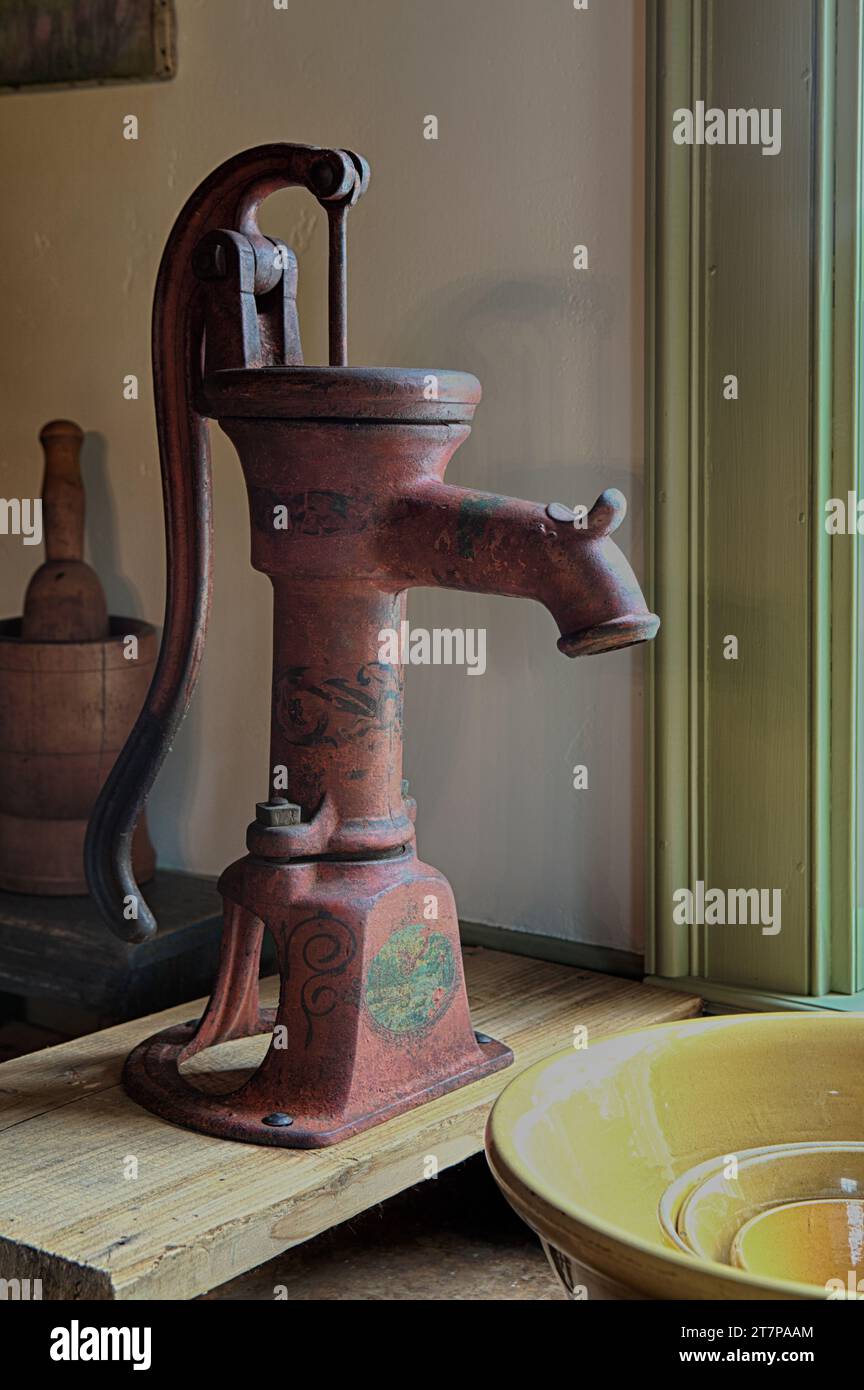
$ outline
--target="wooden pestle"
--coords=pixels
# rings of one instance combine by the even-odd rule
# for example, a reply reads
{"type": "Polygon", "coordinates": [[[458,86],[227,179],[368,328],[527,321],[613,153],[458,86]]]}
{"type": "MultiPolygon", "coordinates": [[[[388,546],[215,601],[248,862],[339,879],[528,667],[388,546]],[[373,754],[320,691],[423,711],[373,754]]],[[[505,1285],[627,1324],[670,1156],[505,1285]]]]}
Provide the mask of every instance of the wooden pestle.
{"type": "Polygon", "coordinates": [[[93,569],[83,561],[85,497],[79,462],[83,431],[74,421],[56,420],[45,425],[38,435],[46,457],[42,496],[46,560],[31,578],[26,592],[21,634],[24,641],[57,642],[101,641],[109,635],[109,622],[105,597],[101,582],[93,569]]]}

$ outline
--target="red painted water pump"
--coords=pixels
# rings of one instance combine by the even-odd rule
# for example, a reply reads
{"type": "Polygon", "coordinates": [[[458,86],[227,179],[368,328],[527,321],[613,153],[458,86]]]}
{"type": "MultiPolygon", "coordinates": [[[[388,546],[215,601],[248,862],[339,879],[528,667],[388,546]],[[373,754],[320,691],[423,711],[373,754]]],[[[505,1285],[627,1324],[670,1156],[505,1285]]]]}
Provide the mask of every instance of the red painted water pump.
{"type": "Polygon", "coordinates": [[[416,857],[413,802],[402,779],[402,668],[381,659],[379,633],[404,621],[409,587],[432,586],[537,599],[549,609],[561,633],[558,646],[568,657],[605,651],[652,638],[658,626],[624,557],[609,537],[624,515],[624,498],[605,491],[584,517],[557,503],[546,506],[447,485],[445,465],[468,434],[481,389],[475,377],[458,372],[346,367],[346,216],[368,184],[368,165],[351,151],[274,143],[237,155],[214,171],[189,199],[171,232],[160,267],[154,306],[153,363],[167,533],[168,595],[160,658],[146,704],[92,814],[86,856],[90,888],[114,933],[131,942],[149,937],[157,928],[134,879],[130,856],[134,826],[192,695],[202,653],[211,585],[211,487],[206,420],[215,418],[236,446],[248,488],[253,566],[271,577],[274,599],[270,784],[247,834],[247,853],[221,875],[225,931],[214,994],[201,1020],[167,1029],[139,1045],[127,1060],[123,1081],[130,1096],[164,1118],[205,1133],[258,1143],[306,1148],[331,1144],[510,1064],[510,1049],[472,1029],[464,983],[454,896],[445,878],[416,857]],[[262,236],[256,210],[270,192],[293,184],[308,188],[327,213],[329,228],[329,367],[304,366],[296,312],[297,259],[284,243],[262,236]],[[254,1074],[229,1094],[204,1093],[180,1072],[180,1063],[210,1045],[260,1033],[273,1033],[266,1056],[254,1074]],[[282,989],[276,1011],[259,1009],[257,976],[263,932],[275,938],[282,989]]]}

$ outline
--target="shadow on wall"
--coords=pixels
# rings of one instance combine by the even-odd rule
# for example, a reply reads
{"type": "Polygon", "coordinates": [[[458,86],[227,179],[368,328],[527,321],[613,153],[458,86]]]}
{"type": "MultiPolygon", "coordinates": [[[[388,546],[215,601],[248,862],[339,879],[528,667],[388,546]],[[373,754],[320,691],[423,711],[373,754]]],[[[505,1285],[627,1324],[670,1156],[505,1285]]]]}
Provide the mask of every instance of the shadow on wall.
{"type": "MultiPolygon", "coordinates": [[[[143,613],[139,591],[120,570],[117,515],[118,479],[119,467],[116,461],[113,470],[107,440],[99,432],[87,432],[81,454],[81,467],[87,501],[86,536],[90,562],[99,575],[105,591],[110,614],[117,616],[141,618],[155,625],[161,642],[162,613],[143,613]]],[[[201,750],[200,719],[189,719],[186,724],[182,748],[178,749],[179,765],[172,769],[184,790],[182,797],[153,796],[149,818],[152,836],[155,825],[157,850],[169,845],[172,864],[179,856],[181,862],[187,847],[186,829],[191,805],[195,795],[196,774],[201,750]]],[[[154,547],[162,556],[163,540],[161,526],[154,534],[154,547]]]]}
{"type": "MultiPolygon", "coordinates": [[[[447,666],[406,672],[406,772],[421,803],[420,834],[430,859],[451,876],[463,916],[583,940],[634,948],[634,926],[642,919],[643,821],[641,782],[644,653],[639,649],[570,666],[556,649],[557,628],[541,606],[531,601],[414,590],[408,615],[414,627],[487,627],[487,677],[466,678],[466,671],[447,666]],[[591,799],[572,788],[570,766],[591,760],[591,799]],[[611,845],[632,871],[615,875],[601,856],[611,845]],[[483,834],[465,843],[465,825],[483,822],[483,834]],[[500,759],[511,762],[505,794],[501,794],[500,759]]],[[[620,377],[622,284],[594,274],[572,283],[565,274],[514,279],[464,278],[424,298],[393,338],[397,365],[471,371],[485,388],[471,436],[454,457],[446,475],[452,483],[536,500],[591,504],[604,487],[619,487],[628,499],[628,518],[616,539],[640,574],[643,489],[640,458],[609,459],[607,441],[620,414],[633,406],[620,377]]]]}
{"type": "Polygon", "coordinates": [[[470,371],[479,378],[485,391],[470,442],[455,455],[450,476],[457,482],[467,459],[474,487],[529,496],[523,489],[545,479],[573,484],[574,468],[601,456],[602,421],[608,417],[607,382],[613,379],[612,363],[603,363],[614,319],[615,289],[603,276],[593,276],[578,286],[571,286],[563,276],[541,276],[504,281],[477,277],[458,281],[425,297],[411,313],[410,330],[392,335],[398,359],[390,364],[470,371]],[[585,437],[590,428],[596,437],[585,437]]]}
{"type": "Polygon", "coordinates": [[[86,542],[91,564],[101,579],[111,614],[140,618],[153,622],[153,615],[140,612],[140,596],[129,580],[120,572],[117,539],[116,476],[112,485],[108,445],[104,436],[97,432],[86,432],[81,453],[81,470],[86,496],[86,542]]]}

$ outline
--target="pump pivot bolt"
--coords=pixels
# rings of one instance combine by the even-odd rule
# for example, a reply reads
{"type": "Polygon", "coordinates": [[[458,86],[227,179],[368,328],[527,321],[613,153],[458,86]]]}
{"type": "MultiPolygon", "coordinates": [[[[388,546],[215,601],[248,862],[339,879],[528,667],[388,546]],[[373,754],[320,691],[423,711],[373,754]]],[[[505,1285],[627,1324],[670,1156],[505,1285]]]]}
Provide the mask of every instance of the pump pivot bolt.
{"type": "Polygon", "coordinates": [[[195,249],[192,256],[192,267],[195,274],[200,280],[217,280],[224,279],[227,274],[227,270],[224,247],[213,237],[206,237],[195,249]]]}
{"type": "Polygon", "coordinates": [[[325,197],[333,191],[339,179],[339,175],[330,162],[323,159],[316,162],[310,171],[309,179],[311,188],[318,196],[325,197]]]}
{"type": "Polygon", "coordinates": [[[268,802],[256,803],[256,819],[258,823],[270,828],[297,825],[301,820],[301,807],[283,798],[274,798],[268,802]]]}

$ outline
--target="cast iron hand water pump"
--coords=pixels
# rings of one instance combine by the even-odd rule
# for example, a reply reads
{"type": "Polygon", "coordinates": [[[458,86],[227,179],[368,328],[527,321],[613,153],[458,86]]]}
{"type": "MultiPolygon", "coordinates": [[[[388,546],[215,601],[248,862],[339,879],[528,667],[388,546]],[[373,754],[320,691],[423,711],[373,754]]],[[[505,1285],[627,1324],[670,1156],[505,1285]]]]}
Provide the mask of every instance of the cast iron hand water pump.
{"type": "Polygon", "coordinates": [[[153,364],[167,534],[168,597],[160,659],[144,709],[95,807],[86,844],[90,888],[112,929],[125,940],[143,940],[157,929],[133,877],[130,852],[136,821],[192,695],[201,658],[210,594],[211,519],[207,419],[216,419],[237,448],[249,493],[253,564],[273,581],[274,611],[270,768],[286,770],[286,796],[269,795],[247,832],[248,854],[225,870],[219,885],[225,908],[221,962],[213,994],[202,1020],[162,1031],[130,1054],[124,1076],[129,1095],[165,1118],[204,1132],[259,1143],[301,1147],[325,1146],[510,1064],[509,1048],[472,1030],[463,978],[455,903],[447,881],[416,858],[413,803],[402,783],[402,669],[379,659],[379,632],[400,627],[410,586],[433,586],[534,598],[546,605],[560,628],[559,648],[568,656],[604,651],[651,638],[658,626],[627,563],[609,536],[625,513],[620,493],[602,493],[580,528],[569,510],[449,486],[442,480],[448,460],[468,435],[481,387],[463,373],[346,367],[345,215],[368,184],[368,165],[352,152],[275,143],[242,153],[216,169],[189,199],[172,230],[160,268],[154,305],[153,364]],[[304,367],[296,313],[296,258],[284,244],[261,235],[256,209],[272,191],[292,184],[306,187],[328,212],[330,366],[304,367]],[[204,1094],[180,1073],[180,1062],[212,1044],[272,1030],[271,1044],[258,1070],[230,1094],[204,1094]],[[257,972],[264,929],[275,938],[282,988],[276,1013],[259,1009],[257,972]]]}

